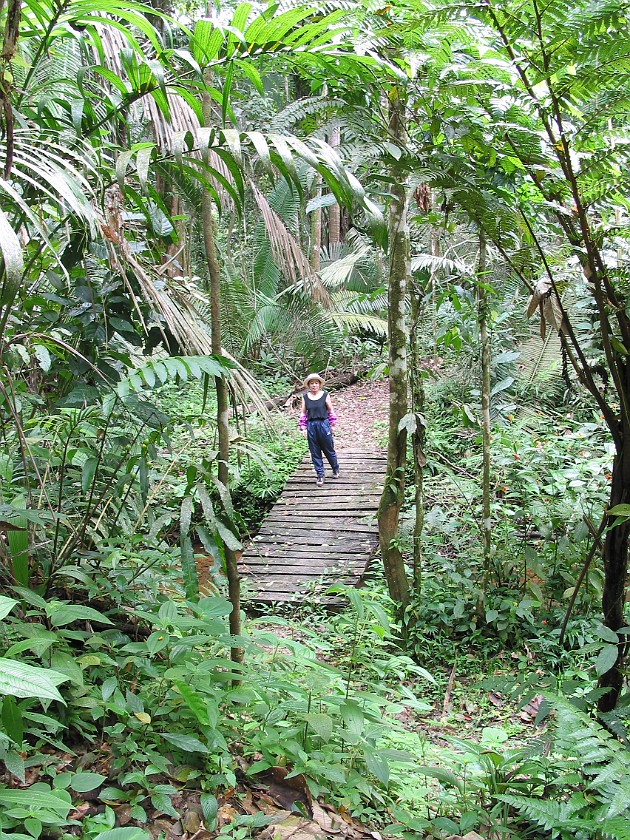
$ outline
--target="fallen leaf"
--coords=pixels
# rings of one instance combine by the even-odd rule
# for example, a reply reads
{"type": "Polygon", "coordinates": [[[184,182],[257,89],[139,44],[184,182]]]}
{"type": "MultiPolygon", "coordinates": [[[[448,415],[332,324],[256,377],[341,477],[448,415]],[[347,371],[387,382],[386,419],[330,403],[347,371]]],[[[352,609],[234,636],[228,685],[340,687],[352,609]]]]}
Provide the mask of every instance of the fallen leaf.
{"type": "Polygon", "coordinates": [[[335,834],[341,833],[341,829],[343,822],[340,816],[334,813],[333,814],[329,813],[322,808],[319,803],[313,801],[312,808],[313,818],[323,830],[328,833],[335,834]]]}

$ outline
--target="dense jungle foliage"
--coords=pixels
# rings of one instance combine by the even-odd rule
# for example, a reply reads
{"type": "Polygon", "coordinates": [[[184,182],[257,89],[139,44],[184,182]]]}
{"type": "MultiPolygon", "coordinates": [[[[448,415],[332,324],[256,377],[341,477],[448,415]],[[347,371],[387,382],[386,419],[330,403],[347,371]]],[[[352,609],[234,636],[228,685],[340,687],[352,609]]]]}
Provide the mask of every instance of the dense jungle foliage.
{"type": "Polygon", "coordinates": [[[0,0],[0,763],[0,837],[105,840],[361,837],[629,839],[627,558],[630,533],[630,290],[628,118],[630,31],[627,6],[617,1],[347,2],[202,5],[79,0],[0,0]],[[389,460],[378,517],[380,549],[360,590],[338,584],[329,592],[343,608],[327,611],[321,585],[305,601],[261,609],[238,567],[239,556],[306,452],[293,399],[307,371],[388,384],[389,402],[373,429],[389,460]]]}

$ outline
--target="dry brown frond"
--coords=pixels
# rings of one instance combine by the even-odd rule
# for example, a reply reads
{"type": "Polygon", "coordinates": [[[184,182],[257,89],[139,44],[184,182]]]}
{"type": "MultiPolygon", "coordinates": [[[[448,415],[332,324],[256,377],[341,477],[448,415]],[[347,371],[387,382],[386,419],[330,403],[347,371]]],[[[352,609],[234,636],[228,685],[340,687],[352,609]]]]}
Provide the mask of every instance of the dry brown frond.
{"type": "Polygon", "coordinates": [[[251,180],[250,185],[255,199],[262,215],[274,260],[280,269],[291,281],[295,286],[300,282],[311,297],[326,306],[330,306],[330,298],[319,277],[313,270],[298,241],[290,232],[280,217],[272,208],[266,198],[251,180]]]}

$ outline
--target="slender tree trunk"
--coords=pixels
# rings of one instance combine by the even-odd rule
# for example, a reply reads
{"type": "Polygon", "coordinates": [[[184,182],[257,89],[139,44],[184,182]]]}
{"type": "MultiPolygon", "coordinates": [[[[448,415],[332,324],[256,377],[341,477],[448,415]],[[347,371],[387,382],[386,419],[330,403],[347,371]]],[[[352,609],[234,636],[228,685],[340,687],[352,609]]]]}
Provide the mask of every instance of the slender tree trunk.
{"type": "MultiPolygon", "coordinates": [[[[605,537],[603,553],[604,583],[602,598],[603,620],[604,625],[616,633],[628,623],[624,617],[628,563],[628,552],[630,533],[630,520],[608,530],[605,537]]],[[[617,505],[630,503],[630,429],[626,426],[623,430],[622,444],[618,446],[613,466],[609,509],[617,505]]],[[[625,648],[621,638],[618,648],[618,655],[614,666],[600,677],[598,686],[609,690],[600,698],[598,705],[600,711],[607,712],[615,708],[623,687],[624,664],[623,660],[625,648]]],[[[613,523],[615,517],[610,517],[609,526],[613,523]]]]}
{"type": "Polygon", "coordinates": [[[480,230],[479,239],[479,255],[477,279],[478,303],[478,320],[480,332],[481,352],[481,379],[482,446],[483,456],[482,466],[483,546],[484,568],[484,596],[490,575],[491,549],[492,530],[491,523],[490,466],[490,448],[491,436],[490,413],[490,372],[491,352],[490,337],[488,329],[488,295],[484,286],[486,282],[486,241],[484,233],[480,230]]]}
{"type": "MultiPolygon", "coordinates": [[[[333,246],[337,244],[341,241],[341,219],[340,208],[337,203],[332,203],[328,209],[328,238],[329,246],[333,246]]],[[[336,127],[331,130],[328,142],[332,149],[338,149],[341,143],[340,132],[340,128],[336,127]]]]}
{"type": "MultiPolygon", "coordinates": [[[[433,341],[433,358],[436,362],[438,357],[437,348],[437,298],[436,279],[437,273],[433,264],[431,270],[431,291],[432,313],[433,341]]],[[[438,231],[434,225],[431,225],[430,240],[431,254],[435,257],[440,257],[440,239],[438,231]]],[[[432,205],[436,204],[433,194],[431,200],[432,205]]]]}
{"type": "Polygon", "coordinates": [[[424,450],[426,434],[424,416],[425,394],[423,372],[421,368],[420,335],[424,309],[424,290],[415,284],[410,285],[411,311],[410,342],[410,380],[412,407],[415,417],[415,428],[412,434],[412,447],[414,463],[415,514],[413,538],[413,587],[416,595],[420,595],[422,582],[422,536],[424,521],[423,471],[426,461],[424,450]]]}
{"type": "MultiPolygon", "coordinates": [[[[390,385],[388,463],[384,489],[380,501],[378,515],[380,548],[390,597],[404,609],[409,604],[409,587],[403,558],[398,543],[399,516],[404,497],[407,431],[403,421],[407,413],[407,329],[405,307],[406,286],[410,275],[410,249],[407,219],[407,193],[402,174],[394,163],[389,213],[389,281],[388,304],[389,376],[390,385]]],[[[390,136],[402,146],[405,142],[405,104],[400,87],[393,87],[390,96],[390,136]]]]}
{"type": "MultiPolygon", "coordinates": [[[[312,269],[316,272],[320,270],[320,261],[322,241],[322,209],[319,207],[311,213],[311,244],[309,257],[309,261],[312,269]]],[[[322,177],[318,173],[315,184],[316,184],[315,197],[320,199],[322,195],[322,177]]]]}
{"type": "MultiPolygon", "coordinates": [[[[205,251],[210,281],[211,309],[211,342],[213,354],[220,355],[222,350],[221,339],[220,268],[217,251],[214,224],[213,203],[209,192],[204,190],[202,198],[202,214],[205,251]]],[[[218,478],[229,493],[229,392],[227,382],[224,377],[215,377],[215,386],[217,401],[217,420],[219,453],[218,470],[218,478]]],[[[236,553],[224,544],[228,593],[232,608],[229,620],[230,632],[233,637],[241,636],[240,576],[238,570],[236,553]]],[[[204,93],[203,102],[204,124],[209,125],[211,121],[211,108],[210,97],[204,93]]],[[[231,660],[238,663],[243,662],[243,650],[234,645],[231,649],[231,660]]]]}

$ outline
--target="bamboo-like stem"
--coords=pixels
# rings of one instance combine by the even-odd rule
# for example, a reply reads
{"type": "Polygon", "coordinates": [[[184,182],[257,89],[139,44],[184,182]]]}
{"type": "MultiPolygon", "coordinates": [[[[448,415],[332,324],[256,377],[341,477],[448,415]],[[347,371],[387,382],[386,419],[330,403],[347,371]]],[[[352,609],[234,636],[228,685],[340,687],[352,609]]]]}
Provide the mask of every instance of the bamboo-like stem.
{"type": "MultiPolygon", "coordinates": [[[[213,354],[221,355],[221,336],[220,271],[214,227],[214,210],[211,195],[208,190],[204,190],[202,198],[202,217],[205,252],[210,282],[211,322],[211,345],[213,354]]],[[[219,482],[225,487],[225,491],[229,494],[229,393],[226,378],[219,376],[214,378],[217,400],[217,426],[219,450],[218,473],[219,482]]],[[[224,543],[225,562],[228,585],[228,593],[232,608],[229,619],[230,633],[233,638],[241,636],[241,613],[240,578],[235,551],[224,543]]],[[[209,94],[204,92],[202,104],[205,126],[211,123],[211,102],[209,94]]],[[[234,643],[231,648],[231,658],[234,663],[242,663],[244,656],[243,649],[234,643]]],[[[208,85],[211,79],[205,78],[208,85]]]]}
{"type": "Polygon", "coordinates": [[[490,576],[491,549],[492,537],[490,483],[490,456],[491,434],[490,405],[490,374],[491,352],[490,334],[488,328],[488,316],[489,312],[488,293],[485,285],[487,254],[485,234],[480,229],[479,236],[479,251],[477,281],[478,320],[480,333],[481,357],[482,471],[482,504],[483,516],[482,520],[484,571],[483,585],[484,595],[490,576]]]}
{"type": "MultiPolygon", "coordinates": [[[[389,377],[390,384],[388,462],[385,483],[378,510],[379,542],[389,594],[402,610],[409,604],[409,588],[404,561],[398,542],[399,517],[404,497],[407,431],[403,421],[407,413],[407,352],[406,289],[410,273],[410,240],[407,219],[407,189],[394,163],[389,210],[389,280],[388,303],[389,377]]],[[[390,109],[389,130],[401,146],[405,141],[405,103],[404,92],[400,86],[393,86],[390,93],[390,109]]]]}

